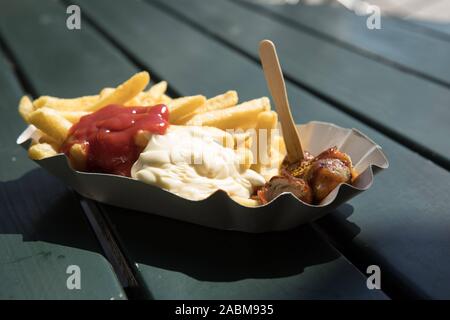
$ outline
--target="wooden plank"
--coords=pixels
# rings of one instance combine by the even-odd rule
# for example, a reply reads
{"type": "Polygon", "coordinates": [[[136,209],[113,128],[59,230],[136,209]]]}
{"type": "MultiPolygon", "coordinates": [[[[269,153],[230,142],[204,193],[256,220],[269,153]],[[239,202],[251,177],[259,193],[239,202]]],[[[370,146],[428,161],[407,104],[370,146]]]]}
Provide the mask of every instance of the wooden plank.
{"type": "MultiPolygon", "coordinates": [[[[13,6],[6,0],[1,0],[2,16],[8,18],[0,20],[0,29],[7,45],[12,49],[15,56],[20,57],[20,61],[26,61],[26,73],[32,75],[32,80],[39,81],[39,92],[50,93],[54,95],[68,98],[82,95],[97,94],[96,89],[104,87],[113,86],[120,82],[135,71],[134,67],[124,62],[123,56],[116,50],[100,49],[108,45],[107,41],[101,37],[93,30],[85,34],[76,30],[72,31],[66,28],[66,20],[68,16],[65,12],[66,7],[62,6],[50,7],[49,12],[38,8],[27,10],[31,5],[31,0],[20,1],[13,6]],[[37,53],[32,50],[22,50],[27,44],[18,40],[25,40],[29,42],[30,48],[33,44],[46,49],[46,59],[52,62],[50,69],[48,64],[36,63],[37,53]],[[65,77],[59,80],[59,85],[55,87],[55,81],[50,73],[56,70],[65,71],[65,77]],[[67,41],[55,42],[53,38],[46,35],[56,33],[58,37],[65,37],[67,41]],[[9,22],[14,19],[25,19],[14,24],[14,29],[10,29],[9,22]],[[88,54],[96,50],[101,50],[104,54],[100,56],[88,54]],[[103,64],[103,58],[112,61],[110,65],[103,64]],[[64,51],[66,55],[60,56],[59,51],[64,51]],[[72,43],[77,43],[80,47],[75,47],[72,43]],[[10,35],[15,34],[13,42],[10,35]],[[31,28],[38,28],[39,33],[31,28]],[[117,68],[110,67],[117,63],[117,68]],[[97,76],[92,76],[93,70],[97,76]],[[74,88],[73,83],[78,83],[74,88]]],[[[47,9],[47,4],[43,2],[42,6],[47,9]]]]}
{"type": "Polygon", "coordinates": [[[125,299],[125,294],[110,265],[102,255],[97,241],[85,220],[79,204],[72,194],[63,184],[47,174],[30,161],[22,148],[15,145],[15,140],[24,126],[18,116],[16,107],[18,100],[23,93],[19,83],[15,77],[11,66],[0,51],[0,110],[2,117],[2,124],[0,128],[1,162],[0,181],[0,299],[125,299]],[[69,276],[66,272],[69,265],[78,265],[81,271],[81,290],[69,290],[65,284],[69,276]]]}
{"type": "MultiPolygon", "coordinates": [[[[398,281],[392,285],[417,291],[423,297],[449,297],[448,284],[450,280],[450,243],[447,230],[450,226],[450,218],[448,214],[447,191],[450,186],[449,173],[376,131],[353,119],[313,96],[291,84],[288,89],[295,119],[299,122],[306,122],[314,119],[333,122],[341,126],[358,128],[384,147],[391,164],[390,170],[378,176],[372,188],[335,212],[336,227],[352,229],[346,236],[353,240],[352,245],[370,254],[365,266],[375,263],[381,266],[384,275],[393,275],[398,281]],[[295,108],[296,103],[300,104],[300,108],[295,108]]],[[[104,31],[138,60],[163,75],[176,90],[187,94],[204,93],[210,96],[228,89],[238,89],[242,100],[267,94],[266,85],[259,65],[213,39],[209,34],[201,34],[194,27],[183,22],[186,16],[196,16],[189,23],[207,21],[210,27],[217,26],[222,29],[248,33],[252,38],[251,29],[241,29],[239,24],[227,24],[230,15],[237,15],[244,19],[238,6],[232,10],[223,10],[224,1],[211,6],[201,6],[199,2],[191,1],[185,6],[178,2],[181,14],[174,17],[155,6],[140,2],[134,3],[116,2],[114,6],[108,6],[106,1],[79,1],[84,12],[93,18],[104,31]],[[118,25],[112,21],[123,21],[132,16],[134,22],[118,25]],[[212,18],[206,11],[215,13],[212,18]]],[[[248,51],[237,35],[233,44],[235,49],[250,57],[256,52],[257,46],[248,51]]],[[[287,59],[286,55],[280,55],[283,62],[287,59]]]]}
{"type": "Polygon", "coordinates": [[[102,255],[97,241],[85,220],[78,203],[73,194],[63,184],[40,169],[34,169],[19,179],[0,183],[0,283],[0,299],[125,299],[125,294],[109,263],[102,255]],[[69,290],[66,284],[69,276],[66,269],[73,265],[79,266],[81,273],[81,289],[69,290]]]}
{"type": "MultiPolygon", "coordinates": [[[[212,278],[209,284],[205,285],[202,280],[190,275],[183,285],[184,290],[180,293],[180,273],[163,264],[154,264],[167,245],[157,242],[149,244],[150,238],[170,234],[181,243],[187,240],[182,236],[178,236],[177,231],[192,235],[192,230],[189,225],[178,227],[176,222],[171,221],[167,224],[158,224],[161,228],[154,229],[157,219],[150,215],[135,214],[126,210],[119,210],[117,214],[109,213],[110,209],[106,208],[106,215],[110,216],[118,231],[118,236],[122,241],[125,251],[131,253],[131,259],[138,264],[137,269],[152,295],[157,298],[174,297],[193,298],[189,293],[195,291],[195,298],[226,297],[259,297],[263,295],[275,297],[290,297],[369,298],[383,299],[387,297],[380,291],[367,290],[366,279],[359,271],[309,227],[304,228],[304,233],[295,236],[305,244],[302,250],[309,252],[318,261],[312,260],[307,266],[308,272],[301,273],[300,269],[288,271],[289,268],[301,268],[289,264],[302,259],[301,254],[295,254],[291,261],[266,261],[269,270],[285,269],[285,279],[273,280],[268,272],[257,282],[247,279],[239,281],[222,281],[212,278]],[[331,281],[331,277],[341,279],[335,283],[331,281]],[[126,221],[116,220],[117,215],[126,221]],[[136,236],[142,240],[135,243],[136,236]],[[317,290],[326,284],[326,289],[317,290]],[[276,296],[274,292],[275,288],[279,290],[276,296]]],[[[62,28],[44,27],[39,24],[39,16],[44,13],[49,16],[57,27],[65,17],[65,11],[63,7],[50,1],[42,1],[38,7],[29,2],[22,2],[9,8],[8,14],[0,13],[5,38],[20,62],[34,87],[41,93],[56,93],[73,88],[77,93],[80,85],[89,92],[109,82],[111,77],[95,70],[116,69],[117,73],[124,73],[123,78],[129,75],[131,68],[134,72],[134,66],[118,54],[116,49],[104,41],[84,19],[82,29],[71,36],[71,32],[62,28]],[[95,47],[83,47],[83,54],[99,62],[95,67],[74,56],[64,69],[54,68],[54,62],[47,57],[51,53],[63,60],[89,39],[96,43],[95,47]],[[67,76],[73,69],[83,69],[92,87],[84,88],[87,84],[80,84],[77,79],[67,76]],[[47,72],[38,75],[28,71],[37,60],[47,72]],[[31,34],[20,27],[20,21],[28,21],[28,28],[34,30],[31,34]],[[59,46],[48,47],[41,45],[53,41],[59,46]],[[26,49],[34,52],[33,57],[23,53],[26,49]],[[14,32],[5,32],[5,30],[17,30],[14,32]]],[[[142,3],[122,3],[111,6],[106,2],[95,2],[107,17],[115,19],[115,13],[122,11],[123,15],[117,17],[123,32],[131,38],[137,37],[136,30],[141,30],[137,41],[145,40],[143,44],[152,46],[163,54],[167,53],[165,48],[169,39],[159,42],[154,36],[158,29],[153,30],[151,35],[147,35],[151,8],[142,3]],[[138,23],[126,23],[141,6],[145,9],[145,15],[137,14],[132,20],[138,23]],[[132,13],[127,7],[133,7],[132,13]]],[[[197,86],[197,81],[193,81],[192,69],[184,67],[176,77],[172,73],[179,60],[173,46],[169,56],[164,56],[165,62],[160,61],[161,56],[149,51],[145,59],[154,60],[156,70],[168,78],[167,69],[176,78],[187,80],[181,73],[186,72],[193,86],[197,86]],[[171,61],[176,63],[170,67],[171,61]]],[[[199,89],[209,95],[218,88],[224,90],[230,83],[222,82],[222,78],[234,78],[228,72],[216,77],[210,73],[204,75],[206,63],[198,76],[210,78],[210,87],[201,80],[200,87],[180,87],[186,95],[199,89]]],[[[201,233],[201,240],[206,243],[216,233],[208,230],[201,233]]],[[[199,261],[204,271],[208,270],[208,252],[204,251],[203,260],[199,261]]],[[[187,56],[194,54],[200,50],[186,46],[187,56]]],[[[262,255],[260,247],[254,242],[251,248],[262,255]]],[[[214,51],[227,49],[213,43],[214,51]]],[[[223,239],[223,248],[225,252],[227,239],[223,239]]],[[[172,256],[172,263],[176,264],[177,256],[172,256]]],[[[248,266],[242,265],[242,273],[247,270],[248,266]]],[[[82,11],[84,15],[88,13],[83,4],[82,11]]],[[[236,56],[231,51],[229,56],[236,56]]],[[[239,265],[235,266],[239,273],[239,265]]],[[[285,241],[290,238],[285,235],[285,241]]],[[[227,256],[233,255],[228,251],[227,256]]]]}
{"type": "Polygon", "coordinates": [[[17,103],[23,93],[21,88],[13,74],[12,67],[0,50],[0,113],[4,119],[8,119],[8,121],[2,121],[0,128],[0,153],[2,156],[2,166],[0,166],[0,181],[5,181],[17,178],[28,171],[37,166],[24,155],[23,148],[17,145],[15,141],[23,129],[23,121],[17,112],[17,103]]]}
{"type": "Polygon", "coordinates": [[[280,19],[301,29],[307,28],[319,34],[323,38],[366,56],[420,76],[436,81],[450,87],[450,65],[445,62],[450,54],[450,42],[435,38],[422,33],[417,33],[412,29],[405,28],[403,21],[397,17],[381,17],[381,30],[371,30],[366,27],[367,16],[359,16],[343,7],[321,6],[287,5],[274,6],[255,6],[267,14],[273,14],[280,19]]]}
{"type": "Polygon", "coordinates": [[[202,1],[171,1],[165,4],[190,18],[193,22],[229,43],[238,45],[240,49],[255,56],[258,43],[262,38],[270,38],[276,42],[279,54],[282,58],[285,75],[301,84],[358,117],[370,122],[378,128],[382,128],[391,136],[444,165],[450,169],[450,149],[445,138],[450,135],[450,115],[447,111],[450,98],[450,90],[417,77],[410,75],[347,50],[309,34],[285,25],[235,3],[220,0],[209,6],[203,6],[202,1]],[[202,19],[194,17],[202,12],[202,19]]]}
{"type": "Polygon", "coordinates": [[[412,23],[416,24],[420,27],[425,27],[421,29],[418,30],[421,30],[425,32],[428,36],[434,36],[445,41],[450,41],[450,23],[449,23],[422,21],[411,19],[407,19],[412,23]]]}

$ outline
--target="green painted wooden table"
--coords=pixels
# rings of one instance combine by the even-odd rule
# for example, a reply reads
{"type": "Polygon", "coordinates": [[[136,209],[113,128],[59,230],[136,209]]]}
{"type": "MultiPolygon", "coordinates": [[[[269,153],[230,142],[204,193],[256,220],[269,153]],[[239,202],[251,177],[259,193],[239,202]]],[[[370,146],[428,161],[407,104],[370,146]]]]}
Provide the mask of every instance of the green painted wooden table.
{"type": "Polygon", "coordinates": [[[0,298],[98,298],[203,299],[207,298],[282,299],[329,299],[450,298],[450,240],[448,236],[450,213],[446,198],[450,186],[448,140],[450,117],[450,71],[444,62],[450,49],[450,43],[430,36],[420,28],[410,28],[393,19],[386,22],[386,29],[372,33],[365,28],[360,18],[342,10],[322,7],[281,6],[273,8],[240,1],[209,1],[207,6],[202,0],[138,1],[76,0],[82,11],[82,30],[70,31],[65,26],[67,1],[58,1],[0,0],[0,107],[3,112],[0,145],[2,155],[0,207],[0,280],[11,285],[0,287],[0,298]],[[148,69],[154,80],[168,79],[171,96],[203,93],[209,97],[229,89],[237,89],[242,100],[268,94],[257,56],[257,43],[265,37],[276,41],[288,83],[288,89],[296,122],[320,120],[360,129],[383,147],[391,163],[389,171],[378,176],[371,189],[315,223],[284,232],[256,235],[219,231],[83,200],[42,170],[37,168],[13,141],[24,127],[16,112],[17,101],[24,91],[34,96],[45,94],[68,97],[95,93],[99,88],[116,85],[138,70],[148,69]],[[81,291],[66,290],[66,268],[69,263],[81,266],[85,286],[81,291]],[[366,285],[367,267],[374,264],[380,266],[382,274],[382,290],[369,290],[366,285]],[[393,46],[399,38],[403,41],[395,50],[393,46]],[[436,50],[427,53],[426,46],[434,46],[436,50]],[[337,30],[333,24],[344,26],[337,30]]]}
{"type": "Polygon", "coordinates": [[[2,159],[0,173],[0,299],[124,299],[126,295],[111,266],[101,253],[100,247],[83,214],[78,200],[73,193],[65,187],[63,183],[49,175],[28,159],[23,149],[15,144],[15,140],[23,128],[23,124],[14,107],[23,93],[23,89],[14,72],[12,63],[0,52],[0,111],[2,115],[0,151],[2,159]],[[67,280],[71,274],[67,272],[69,267],[74,265],[79,266],[83,276],[80,290],[68,289],[67,280]]]}

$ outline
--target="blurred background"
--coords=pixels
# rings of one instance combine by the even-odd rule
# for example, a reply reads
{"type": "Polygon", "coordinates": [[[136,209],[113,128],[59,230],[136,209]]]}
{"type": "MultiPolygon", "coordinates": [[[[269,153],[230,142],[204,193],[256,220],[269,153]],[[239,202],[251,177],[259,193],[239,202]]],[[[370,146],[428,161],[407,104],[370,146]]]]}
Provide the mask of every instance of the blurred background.
{"type": "Polygon", "coordinates": [[[450,20],[450,1],[446,0],[369,0],[365,1],[359,0],[251,0],[251,1],[274,5],[293,4],[297,4],[315,6],[321,5],[326,6],[354,8],[360,7],[366,5],[374,5],[380,8],[382,15],[397,17],[408,20],[413,20],[425,23],[431,26],[436,25],[437,28],[441,27],[445,27],[449,28],[450,20]]]}
{"type": "Polygon", "coordinates": [[[286,4],[320,5],[345,6],[358,6],[364,3],[379,6],[383,14],[392,15],[409,19],[425,19],[440,22],[449,22],[450,18],[450,2],[447,0],[366,0],[368,1],[360,0],[252,0],[255,2],[262,2],[275,5],[286,4]]]}

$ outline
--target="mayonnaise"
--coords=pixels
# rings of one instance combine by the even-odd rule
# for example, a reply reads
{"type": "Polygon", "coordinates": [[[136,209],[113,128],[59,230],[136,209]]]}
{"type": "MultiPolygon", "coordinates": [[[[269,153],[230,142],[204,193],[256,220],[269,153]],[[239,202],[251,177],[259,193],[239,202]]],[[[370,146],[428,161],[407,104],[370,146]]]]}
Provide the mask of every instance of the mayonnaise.
{"type": "Polygon", "coordinates": [[[263,176],[252,170],[244,168],[239,163],[241,158],[235,150],[222,145],[221,140],[226,133],[222,130],[210,127],[178,126],[170,126],[164,135],[151,135],[148,144],[132,167],[131,176],[146,183],[158,186],[182,197],[192,200],[201,200],[206,198],[217,190],[224,190],[231,196],[249,198],[253,192],[254,187],[264,185],[266,181],[263,176]]]}

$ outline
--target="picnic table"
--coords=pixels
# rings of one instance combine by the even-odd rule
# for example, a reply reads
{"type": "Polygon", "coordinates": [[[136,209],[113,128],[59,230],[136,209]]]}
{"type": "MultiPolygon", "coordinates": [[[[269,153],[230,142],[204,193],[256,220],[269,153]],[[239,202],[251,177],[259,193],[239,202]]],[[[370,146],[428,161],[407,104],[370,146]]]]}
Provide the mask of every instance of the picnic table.
{"type": "Polygon", "coordinates": [[[290,5],[271,6],[238,0],[207,1],[200,0],[106,1],[0,0],[0,284],[0,299],[386,299],[407,298],[450,299],[450,208],[449,204],[450,170],[450,37],[438,28],[431,33],[409,21],[382,17],[382,30],[368,30],[364,18],[338,7],[290,5]],[[118,208],[84,199],[28,159],[25,150],[15,144],[15,139],[25,127],[16,110],[20,96],[27,94],[34,98],[40,95],[72,97],[96,93],[99,88],[115,86],[139,70],[149,70],[153,81],[168,80],[170,96],[203,94],[209,97],[236,88],[242,101],[269,94],[258,59],[258,42],[265,37],[276,42],[286,79],[294,118],[297,123],[319,120],[361,130],[382,147],[390,162],[390,168],[377,176],[371,189],[338,208],[320,220],[283,232],[255,234],[215,230],[148,214],[118,208]],[[66,9],[72,3],[81,7],[81,30],[68,30],[66,9]],[[80,266],[81,289],[70,290],[66,284],[70,265],[80,266]],[[377,265],[381,272],[381,289],[369,289],[367,267],[377,265]]]}

